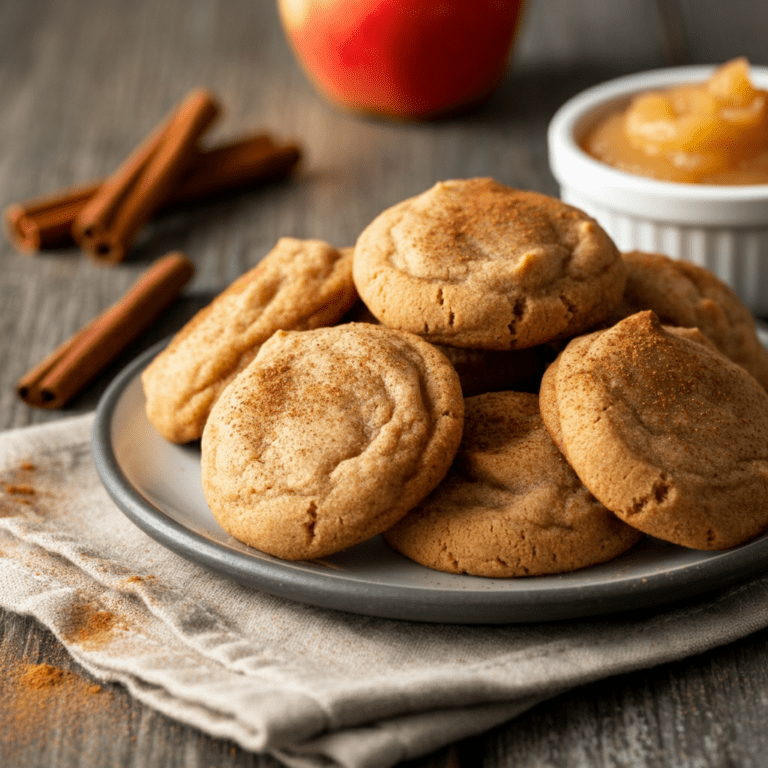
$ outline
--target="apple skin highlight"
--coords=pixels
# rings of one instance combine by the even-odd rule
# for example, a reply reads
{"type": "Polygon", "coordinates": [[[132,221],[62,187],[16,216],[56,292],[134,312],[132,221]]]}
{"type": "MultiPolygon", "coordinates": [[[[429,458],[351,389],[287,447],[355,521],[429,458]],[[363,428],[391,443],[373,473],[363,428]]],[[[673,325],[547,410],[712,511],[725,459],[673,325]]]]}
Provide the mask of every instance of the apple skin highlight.
{"type": "Polygon", "coordinates": [[[329,101],[348,110],[406,119],[430,119],[458,112],[478,104],[491,94],[504,76],[520,17],[522,0],[278,0],[280,15],[287,39],[311,82],[329,101]]]}

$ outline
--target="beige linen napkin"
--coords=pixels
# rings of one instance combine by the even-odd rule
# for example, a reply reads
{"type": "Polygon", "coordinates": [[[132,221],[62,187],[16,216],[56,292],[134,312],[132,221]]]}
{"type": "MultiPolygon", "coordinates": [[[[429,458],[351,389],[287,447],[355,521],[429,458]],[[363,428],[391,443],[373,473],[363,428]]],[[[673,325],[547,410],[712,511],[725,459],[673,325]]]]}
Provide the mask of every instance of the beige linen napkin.
{"type": "Polygon", "coordinates": [[[690,606],[617,619],[491,627],[423,624],[379,619],[311,607],[246,588],[175,555],[145,535],[119,511],[103,489],[93,463],[90,445],[93,416],[87,415],[0,434],[0,604],[6,609],[34,616],[53,631],[77,661],[98,678],[122,683],[138,700],[214,736],[232,739],[248,750],[268,752],[289,765],[385,768],[490,728],[567,689],[596,679],[685,657],[734,640],[768,625],[768,576],[722,591],[690,606]]]}

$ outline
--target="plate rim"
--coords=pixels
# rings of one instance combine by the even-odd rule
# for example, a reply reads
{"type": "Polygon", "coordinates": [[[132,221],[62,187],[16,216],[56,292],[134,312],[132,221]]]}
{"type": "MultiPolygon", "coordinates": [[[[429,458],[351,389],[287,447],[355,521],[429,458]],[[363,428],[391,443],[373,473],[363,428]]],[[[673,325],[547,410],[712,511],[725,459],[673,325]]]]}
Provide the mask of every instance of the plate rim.
{"type": "Polygon", "coordinates": [[[184,558],[257,590],[314,606],[387,619],[454,624],[493,624],[545,622],[606,616],[673,604],[735,584],[759,573],[768,556],[768,535],[709,559],[673,569],[615,582],[573,585],[530,591],[515,591],[471,589],[451,591],[351,580],[332,570],[308,571],[293,567],[291,561],[262,560],[205,537],[173,519],[142,496],[122,470],[112,444],[112,421],[123,394],[143,369],[170,342],[170,336],[142,352],[116,375],[101,397],[96,409],[92,435],[92,450],[97,471],[104,488],[123,514],[154,540],[184,558]],[[739,568],[733,569],[733,559],[739,558],[739,568]]]}

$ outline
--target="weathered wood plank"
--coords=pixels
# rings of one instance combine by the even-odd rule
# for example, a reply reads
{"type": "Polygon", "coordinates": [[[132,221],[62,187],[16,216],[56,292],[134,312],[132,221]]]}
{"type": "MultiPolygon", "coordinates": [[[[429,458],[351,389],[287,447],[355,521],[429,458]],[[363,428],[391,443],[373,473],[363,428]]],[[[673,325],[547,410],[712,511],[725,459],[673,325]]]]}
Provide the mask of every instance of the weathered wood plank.
{"type": "MultiPolygon", "coordinates": [[[[227,113],[214,135],[220,139],[263,127],[303,143],[307,157],[300,179],[161,218],[148,227],[127,262],[115,268],[97,267],[74,250],[25,258],[0,241],[0,429],[46,421],[93,408],[108,381],[137,352],[176,329],[219,290],[264,255],[280,235],[321,237],[340,245],[352,243],[361,229],[382,209],[445,178],[491,174],[512,185],[557,194],[547,163],[544,130],[557,105],[584,87],[625,72],[668,64],[655,4],[646,0],[530,0],[509,76],[492,100],[473,115],[434,124],[393,123],[347,115],[322,102],[307,82],[281,35],[274,2],[187,0],[102,0],[98,3],[73,3],[66,0],[3,0],[0,17],[0,206],[109,173],[188,89],[202,84],[219,93],[227,113]],[[13,384],[22,373],[126,290],[150,261],[171,249],[183,249],[196,265],[197,274],[186,295],[160,324],[64,411],[51,413],[29,409],[14,396],[13,384]]],[[[484,737],[460,744],[461,764],[498,768],[534,766],[761,766],[766,764],[766,632],[689,661],[584,687],[545,705],[484,737]]],[[[177,724],[133,701],[119,686],[106,686],[98,709],[74,720],[62,704],[41,709],[38,733],[15,741],[0,739],[0,760],[6,768],[133,766],[269,767],[276,764],[177,724]]],[[[764,41],[768,7],[752,0],[733,0],[724,19],[721,2],[679,0],[692,60],[716,62],[744,54],[760,65],[768,63],[764,41]]],[[[7,674],[23,660],[46,661],[87,679],[48,632],[29,619],[0,612],[0,663],[7,674]]],[[[412,763],[419,768],[451,764],[452,752],[412,763]]]]}
{"type": "Polygon", "coordinates": [[[718,768],[725,765],[757,768],[768,762],[768,738],[764,726],[768,713],[768,698],[765,693],[768,632],[763,631],[728,646],[679,662],[582,687],[539,707],[483,738],[461,746],[463,751],[481,750],[488,765],[498,768],[532,768],[539,766],[590,768],[594,766],[631,766],[635,768],[718,768]]]}

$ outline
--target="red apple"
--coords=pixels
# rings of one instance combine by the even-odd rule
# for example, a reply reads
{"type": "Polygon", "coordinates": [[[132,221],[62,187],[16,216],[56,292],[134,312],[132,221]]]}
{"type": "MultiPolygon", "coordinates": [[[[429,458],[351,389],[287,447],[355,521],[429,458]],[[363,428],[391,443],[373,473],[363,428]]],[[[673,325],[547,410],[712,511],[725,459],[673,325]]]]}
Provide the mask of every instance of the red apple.
{"type": "Polygon", "coordinates": [[[318,90],[334,103],[353,110],[412,119],[430,118],[456,112],[479,103],[493,91],[504,75],[511,46],[518,23],[522,0],[277,0],[284,30],[297,58],[318,90]]]}

